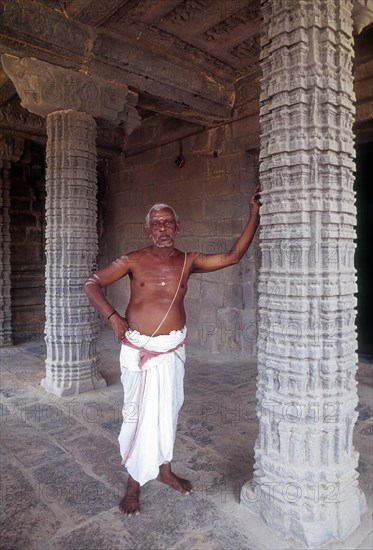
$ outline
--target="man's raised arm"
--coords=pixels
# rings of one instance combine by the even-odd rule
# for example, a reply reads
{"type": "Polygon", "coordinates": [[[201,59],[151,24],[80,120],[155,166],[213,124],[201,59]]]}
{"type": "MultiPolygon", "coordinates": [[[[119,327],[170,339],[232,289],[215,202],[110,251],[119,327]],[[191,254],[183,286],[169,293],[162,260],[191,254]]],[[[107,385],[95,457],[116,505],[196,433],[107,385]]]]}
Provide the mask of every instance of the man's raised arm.
{"type": "Polygon", "coordinates": [[[108,318],[113,329],[119,339],[128,328],[128,323],[126,319],[121,317],[112,305],[108,301],[104,295],[102,289],[122,278],[130,272],[130,263],[127,256],[123,256],[101,269],[87,279],[83,284],[83,288],[91,304],[101,313],[108,318]]]}
{"type": "Polygon", "coordinates": [[[238,263],[242,258],[248,249],[254,237],[257,228],[259,224],[259,212],[260,204],[259,200],[260,192],[259,193],[259,186],[254,193],[250,201],[250,217],[242,233],[229,252],[216,254],[209,254],[195,253],[193,259],[191,273],[201,273],[215,271],[238,263]]]}

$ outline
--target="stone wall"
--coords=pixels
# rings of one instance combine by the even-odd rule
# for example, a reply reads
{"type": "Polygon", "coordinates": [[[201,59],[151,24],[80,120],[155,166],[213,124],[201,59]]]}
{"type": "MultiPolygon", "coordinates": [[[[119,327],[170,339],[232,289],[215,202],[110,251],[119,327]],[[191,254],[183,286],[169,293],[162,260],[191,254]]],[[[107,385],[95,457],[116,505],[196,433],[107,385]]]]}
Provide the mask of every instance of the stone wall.
{"type": "Polygon", "coordinates": [[[24,154],[20,161],[12,164],[11,177],[10,200],[11,265],[12,326],[13,334],[13,341],[17,343],[32,339],[38,340],[43,338],[45,317],[44,309],[45,291],[45,282],[44,278],[45,260],[44,242],[45,222],[44,206],[45,200],[44,152],[42,146],[30,142],[26,142],[24,154]]]}
{"type": "MultiPolygon", "coordinates": [[[[181,218],[181,229],[177,244],[180,250],[219,253],[229,249],[244,227],[249,211],[249,201],[255,185],[259,131],[257,115],[241,109],[239,121],[203,132],[200,127],[157,115],[150,117],[134,133],[127,144],[126,156],[110,161],[108,173],[105,221],[105,239],[101,248],[100,266],[129,251],[150,244],[143,223],[145,214],[151,205],[157,202],[164,202],[173,206],[181,218]],[[174,162],[180,151],[179,137],[190,135],[182,140],[182,153],[187,161],[181,169],[174,162]]],[[[186,303],[190,345],[215,353],[226,353],[249,357],[255,355],[256,329],[256,306],[255,287],[257,260],[257,238],[240,264],[215,273],[193,275],[190,279],[186,303]]],[[[126,278],[108,289],[108,297],[120,312],[124,313],[129,295],[129,282],[126,278]]],[[[242,96],[248,106],[247,98],[242,96]]]]}

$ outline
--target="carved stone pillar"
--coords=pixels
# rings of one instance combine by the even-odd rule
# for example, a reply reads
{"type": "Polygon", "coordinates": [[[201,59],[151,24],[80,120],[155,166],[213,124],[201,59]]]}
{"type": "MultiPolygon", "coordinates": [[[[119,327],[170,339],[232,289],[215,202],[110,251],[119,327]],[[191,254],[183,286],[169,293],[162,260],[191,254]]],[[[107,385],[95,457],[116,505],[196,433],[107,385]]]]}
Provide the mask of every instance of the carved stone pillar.
{"type": "Polygon", "coordinates": [[[287,538],[294,538],[310,546],[324,545],[333,540],[343,540],[358,527],[365,505],[365,499],[358,486],[358,455],[352,444],[353,428],[357,418],[356,356],[354,241],[355,214],[353,133],[352,40],[351,1],[331,2],[327,0],[262,0],[263,28],[261,59],[263,74],[261,94],[261,175],[262,197],[260,245],[262,252],[262,265],[259,279],[258,400],[259,433],[255,449],[254,479],[244,486],[241,493],[241,503],[260,515],[267,525],[287,538]]]}
{"type": "Polygon", "coordinates": [[[1,275],[0,280],[0,346],[5,346],[12,345],[11,304],[11,285],[10,276],[11,272],[10,229],[10,216],[9,212],[10,206],[10,176],[11,162],[18,161],[23,152],[24,140],[10,137],[1,136],[0,139],[0,271],[1,275]]]}
{"type": "Polygon", "coordinates": [[[99,372],[96,347],[99,331],[97,314],[89,304],[82,292],[82,283],[88,274],[93,271],[97,256],[96,201],[97,188],[96,177],[96,123],[91,115],[70,110],[53,112],[47,116],[46,229],[46,320],[45,337],[47,346],[46,375],[41,384],[48,392],[63,395],[83,392],[106,385],[99,372]]]}
{"type": "Polygon", "coordinates": [[[84,392],[107,384],[99,373],[96,346],[99,331],[97,314],[89,304],[82,290],[82,283],[94,269],[97,254],[96,155],[96,123],[94,117],[104,118],[115,123],[123,123],[127,131],[131,131],[140,122],[134,107],[136,96],[124,86],[115,86],[73,71],[54,66],[31,58],[21,59],[6,55],[2,59],[4,69],[13,81],[22,101],[22,106],[35,113],[47,117],[46,228],[46,326],[45,330],[47,347],[46,376],[41,383],[47,391],[62,396],[84,392]]]}

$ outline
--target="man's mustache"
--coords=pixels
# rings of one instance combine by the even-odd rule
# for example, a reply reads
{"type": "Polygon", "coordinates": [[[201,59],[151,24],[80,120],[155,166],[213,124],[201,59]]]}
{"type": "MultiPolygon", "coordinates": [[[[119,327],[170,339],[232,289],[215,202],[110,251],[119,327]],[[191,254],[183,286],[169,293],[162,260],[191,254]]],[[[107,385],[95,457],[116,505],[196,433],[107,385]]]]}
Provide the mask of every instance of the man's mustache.
{"type": "Polygon", "coordinates": [[[158,238],[152,237],[153,243],[156,245],[164,246],[168,247],[173,245],[175,241],[175,237],[171,235],[160,235],[158,238]],[[163,240],[161,240],[165,237],[166,237],[171,240],[171,242],[165,245],[164,243],[163,245],[163,240]]]}

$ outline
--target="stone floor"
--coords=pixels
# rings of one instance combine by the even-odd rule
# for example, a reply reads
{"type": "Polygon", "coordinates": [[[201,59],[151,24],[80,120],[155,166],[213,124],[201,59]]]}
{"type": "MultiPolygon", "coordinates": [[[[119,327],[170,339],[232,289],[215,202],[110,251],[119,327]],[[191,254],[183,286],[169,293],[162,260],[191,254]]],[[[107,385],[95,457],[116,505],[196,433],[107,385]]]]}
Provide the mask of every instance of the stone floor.
{"type": "MultiPolygon", "coordinates": [[[[253,448],[257,430],[255,411],[255,364],[219,357],[213,359],[190,349],[186,366],[185,401],[180,417],[174,456],[174,468],[177,473],[192,480],[195,492],[186,498],[156,481],[148,483],[142,490],[142,515],[125,519],[118,510],[117,503],[122,494],[126,477],[120,465],[117,437],[121,422],[122,391],[117,363],[118,346],[109,332],[105,332],[100,343],[104,376],[108,382],[107,389],[61,399],[45,393],[39,384],[44,372],[44,342],[33,342],[1,350],[3,403],[2,414],[2,523],[0,549],[45,550],[53,549],[86,550],[139,549],[144,550],[179,549],[201,550],[214,549],[302,549],[302,544],[281,539],[265,527],[262,522],[239,504],[240,486],[252,476],[253,448]]],[[[372,472],[369,464],[372,454],[372,390],[369,378],[369,362],[363,362],[359,374],[360,415],[356,430],[355,444],[360,453],[360,483],[368,499],[369,511],[363,518],[360,528],[346,541],[329,545],[328,549],[372,549],[372,472]]]]}

